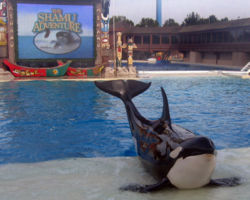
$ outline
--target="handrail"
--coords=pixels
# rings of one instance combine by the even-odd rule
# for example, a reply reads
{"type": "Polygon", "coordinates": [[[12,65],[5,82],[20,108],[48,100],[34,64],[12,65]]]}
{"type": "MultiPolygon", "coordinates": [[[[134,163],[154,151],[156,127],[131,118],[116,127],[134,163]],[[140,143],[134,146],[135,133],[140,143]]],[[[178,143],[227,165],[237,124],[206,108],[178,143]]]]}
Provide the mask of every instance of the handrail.
{"type": "Polygon", "coordinates": [[[242,71],[246,71],[250,70],[250,62],[249,62],[240,70],[242,71]]]}

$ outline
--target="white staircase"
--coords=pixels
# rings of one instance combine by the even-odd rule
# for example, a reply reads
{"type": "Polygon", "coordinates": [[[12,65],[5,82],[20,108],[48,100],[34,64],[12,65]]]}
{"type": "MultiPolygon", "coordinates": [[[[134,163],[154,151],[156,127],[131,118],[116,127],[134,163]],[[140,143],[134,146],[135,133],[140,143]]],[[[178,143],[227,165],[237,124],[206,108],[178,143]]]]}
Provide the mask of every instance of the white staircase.
{"type": "Polygon", "coordinates": [[[240,70],[242,71],[246,71],[250,70],[250,62],[249,62],[240,70]]]}

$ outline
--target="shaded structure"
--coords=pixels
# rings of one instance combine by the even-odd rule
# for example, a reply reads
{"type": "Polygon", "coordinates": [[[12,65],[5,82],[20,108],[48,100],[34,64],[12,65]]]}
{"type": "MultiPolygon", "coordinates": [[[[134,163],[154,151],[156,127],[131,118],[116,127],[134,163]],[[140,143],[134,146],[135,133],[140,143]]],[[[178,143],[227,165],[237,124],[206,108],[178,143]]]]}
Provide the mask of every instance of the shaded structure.
{"type": "MultiPolygon", "coordinates": [[[[184,53],[184,58],[185,62],[235,66],[244,66],[250,59],[250,18],[242,19],[225,22],[220,22],[204,25],[182,26],[167,27],[145,28],[126,26],[123,24],[116,24],[115,32],[123,32],[122,42],[126,42],[128,38],[132,37],[137,46],[135,53],[135,58],[140,59],[148,58],[152,54],[158,52],[163,52],[178,51],[184,53]]],[[[111,28],[110,35],[112,41],[112,34],[113,30],[111,28]]]]}
{"type": "Polygon", "coordinates": [[[0,60],[2,56],[3,57],[6,57],[7,55],[7,22],[7,1],[5,0],[0,0],[0,60]]]}
{"type": "MultiPolygon", "coordinates": [[[[181,52],[184,56],[184,61],[192,63],[199,63],[219,65],[239,66],[242,67],[250,60],[250,18],[234,20],[227,22],[220,22],[204,25],[144,28],[139,27],[135,27],[120,23],[115,23],[115,30],[109,26],[109,10],[110,0],[77,0],[73,1],[67,0],[36,0],[35,2],[31,0],[1,0],[0,21],[0,65],[2,59],[7,58],[12,62],[16,62],[28,66],[34,66],[37,62],[41,66],[46,67],[48,62],[55,62],[58,58],[66,60],[69,59],[73,60],[72,66],[89,67],[95,65],[102,65],[106,67],[109,65],[109,60],[115,58],[114,51],[116,42],[113,34],[122,33],[122,43],[126,44],[131,37],[137,47],[134,51],[134,59],[145,59],[158,52],[162,52],[167,55],[171,52],[181,52]],[[58,9],[53,8],[45,12],[43,17],[39,15],[40,11],[37,11],[37,20],[34,20],[34,30],[22,28],[31,22],[24,24],[20,23],[24,18],[25,10],[23,4],[44,5],[59,5],[62,7],[58,9]],[[40,29],[36,22],[43,19],[43,23],[49,23],[51,15],[61,15],[65,21],[75,24],[74,31],[69,34],[68,30],[54,29],[55,24],[50,24],[50,28],[40,29]],[[87,30],[83,30],[81,25],[85,22],[80,20],[80,16],[83,12],[76,13],[74,7],[75,6],[84,8],[85,5],[92,7],[92,11],[87,21],[91,22],[89,26],[91,29],[87,30]],[[23,37],[24,30],[28,30],[34,39],[30,40],[28,45],[23,37]],[[50,40],[49,43],[40,42],[43,35],[46,40],[50,40]],[[83,36],[85,33],[87,37],[91,36],[87,42],[83,36]],[[33,48],[28,55],[26,50],[31,49],[33,44],[33,48]],[[55,41],[53,34],[58,36],[55,41]],[[66,38],[67,34],[72,39],[66,38]],[[86,49],[86,44],[90,45],[86,49]]],[[[157,20],[161,25],[161,6],[162,0],[156,0],[157,6],[157,20]]],[[[128,50],[124,50],[123,59],[127,59],[128,55],[128,50]]],[[[52,18],[59,23],[59,18],[52,18]]]]}

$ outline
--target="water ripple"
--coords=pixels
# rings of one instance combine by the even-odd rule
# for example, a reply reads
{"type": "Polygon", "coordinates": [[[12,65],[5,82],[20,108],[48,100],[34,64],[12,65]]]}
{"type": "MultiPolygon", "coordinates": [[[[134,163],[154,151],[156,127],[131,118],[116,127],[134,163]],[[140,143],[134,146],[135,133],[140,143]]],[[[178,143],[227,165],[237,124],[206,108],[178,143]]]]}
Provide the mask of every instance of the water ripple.
{"type": "MultiPolygon", "coordinates": [[[[33,82],[12,82],[0,83],[0,163],[35,162],[72,157],[87,157],[132,156],[136,155],[123,103],[118,99],[102,92],[96,88],[92,82],[62,82],[31,81],[33,82]]],[[[161,116],[162,108],[161,86],[165,89],[168,96],[172,121],[196,133],[206,135],[213,139],[218,149],[227,148],[250,147],[250,81],[236,78],[206,77],[199,78],[189,77],[170,77],[148,80],[144,81],[152,81],[152,86],[144,93],[138,96],[133,100],[141,113],[147,118],[156,119],[161,116]]]]}

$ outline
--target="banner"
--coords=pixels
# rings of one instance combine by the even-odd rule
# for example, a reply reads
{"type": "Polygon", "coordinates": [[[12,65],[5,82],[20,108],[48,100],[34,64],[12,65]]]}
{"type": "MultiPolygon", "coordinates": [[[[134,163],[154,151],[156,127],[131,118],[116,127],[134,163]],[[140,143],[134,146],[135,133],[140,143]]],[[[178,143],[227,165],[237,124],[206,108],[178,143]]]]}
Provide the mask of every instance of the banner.
{"type": "Polygon", "coordinates": [[[6,23],[7,19],[7,5],[6,0],[0,0],[0,46],[6,46],[7,44],[7,27],[6,23]]]}
{"type": "Polygon", "coordinates": [[[7,44],[7,27],[5,22],[0,19],[0,46],[6,46],[7,44]]]}
{"type": "Polygon", "coordinates": [[[6,22],[7,16],[7,4],[6,0],[0,0],[0,19],[4,21],[5,22],[6,22]]]}
{"type": "Polygon", "coordinates": [[[94,53],[94,10],[93,5],[63,5],[41,4],[37,4],[17,3],[17,25],[18,47],[18,55],[19,59],[60,59],[64,58],[73,59],[93,59],[95,54],[94,53]]]}

